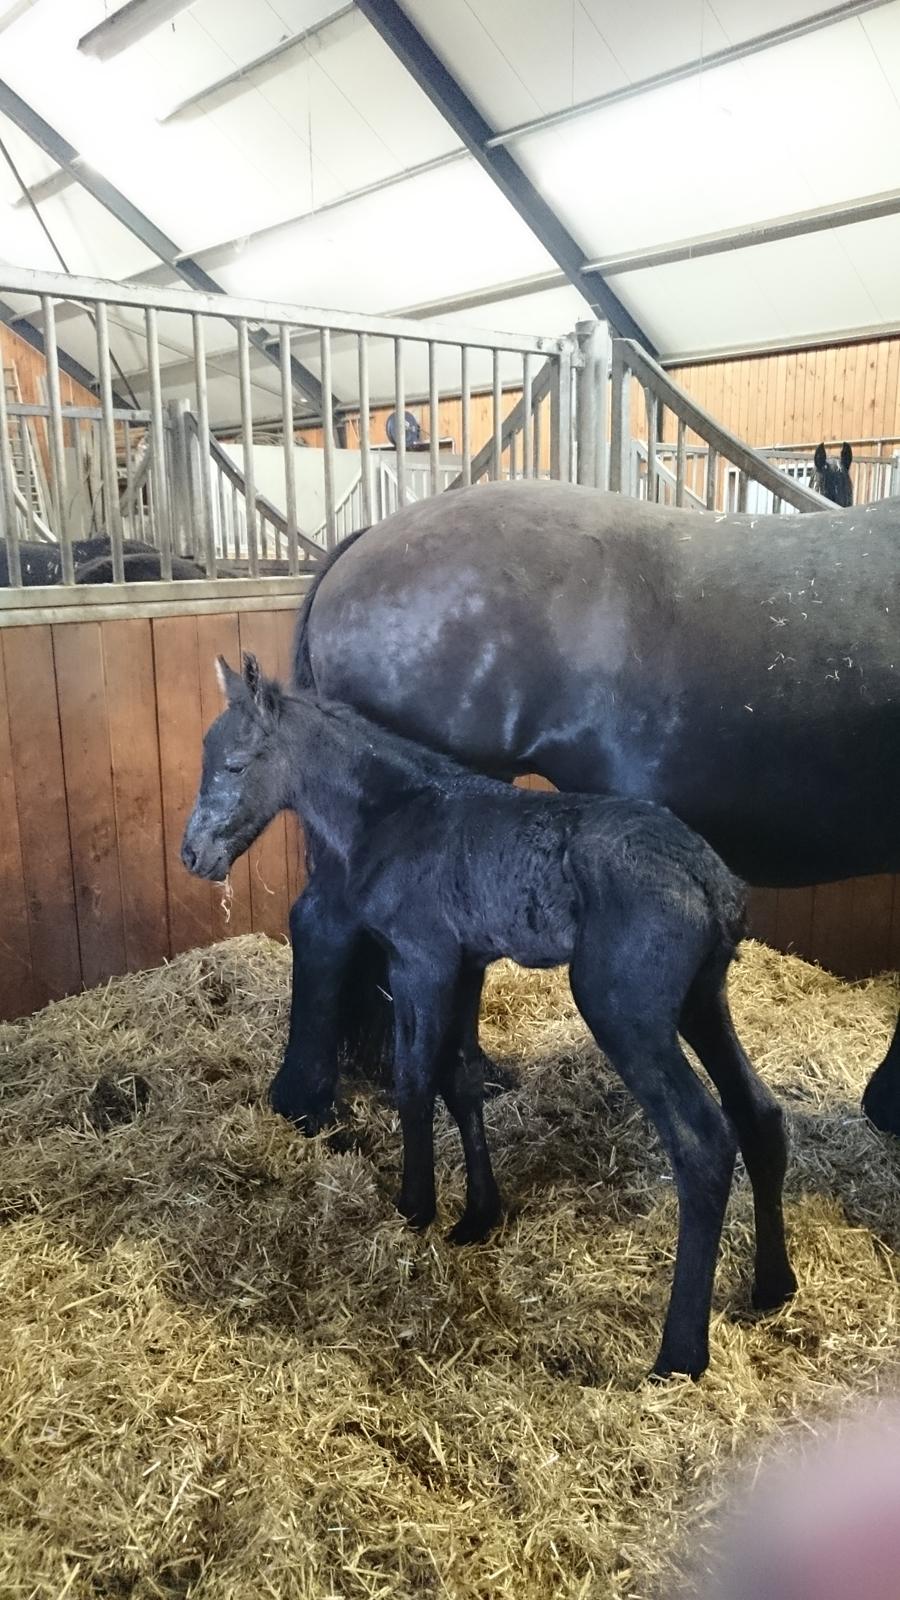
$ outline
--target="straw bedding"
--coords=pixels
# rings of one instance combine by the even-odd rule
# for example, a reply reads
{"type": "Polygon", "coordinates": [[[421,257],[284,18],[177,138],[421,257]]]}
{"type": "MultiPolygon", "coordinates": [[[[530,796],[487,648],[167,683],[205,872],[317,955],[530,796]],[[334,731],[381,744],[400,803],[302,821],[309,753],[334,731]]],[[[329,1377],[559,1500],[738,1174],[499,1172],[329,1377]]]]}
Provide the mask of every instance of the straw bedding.
{"type": "MultiPolygon", "coordinates": [[[[787,1211],[801,1290],[790,1308],[759,1322],[746,1311],[751,1209],[747,1182],[739,1175],[726,1227],[716,1292],[711,1369],[700,1384],[648,1385],[669,1286],[676,1205],[657,1141],[583,1033],[562,975],[494,969],[485,1001],[484,1042],[496,1056],[522,1064],[521,1087],[490,1101],[489,1130],[511,1216],[501,1234],[481,1249],[455,1251],[437,1230],[413,1236],[391,1208],[400,1151],[395,1116],[382,1096],[349,1084],[344,1149],[302,1139],[261,1106],[283,1038],[290,976],[285,947],[247,936],[50,1007],[26,1023],[0,1028],[0,1592],[5,1600],[93,1600],[444,1597],[460,1600],[649,1596],[670,1591],[673,1570],[692,1556],[736,1463],[766,1440],[893,1385],[897,1352],[900,1153],[863,1124],[857,1104],[868,1071],[886,1045],[898,996],[892,979],[854,986],[751,944],[732,975],[734,1007],[745,1043],[790,1110],[794,1148],[787,1211]]],[[[461,1208],[462,1174],[457,1138],[442,1112],[437,1135],[443,1225],[461,1208]]]]}

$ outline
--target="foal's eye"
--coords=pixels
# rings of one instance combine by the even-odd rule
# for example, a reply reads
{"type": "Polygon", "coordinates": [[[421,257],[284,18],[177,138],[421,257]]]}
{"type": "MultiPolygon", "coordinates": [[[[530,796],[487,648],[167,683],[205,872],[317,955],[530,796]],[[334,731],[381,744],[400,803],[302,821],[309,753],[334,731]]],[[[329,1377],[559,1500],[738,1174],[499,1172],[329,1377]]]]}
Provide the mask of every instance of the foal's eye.
{"type": "Polygon", "coordinates": [[[235,774],[239,774],[243,772],[249,763],[249,757],[245,755],[241,755],[226,759],[225,767],[228,772],[235,774]]]}

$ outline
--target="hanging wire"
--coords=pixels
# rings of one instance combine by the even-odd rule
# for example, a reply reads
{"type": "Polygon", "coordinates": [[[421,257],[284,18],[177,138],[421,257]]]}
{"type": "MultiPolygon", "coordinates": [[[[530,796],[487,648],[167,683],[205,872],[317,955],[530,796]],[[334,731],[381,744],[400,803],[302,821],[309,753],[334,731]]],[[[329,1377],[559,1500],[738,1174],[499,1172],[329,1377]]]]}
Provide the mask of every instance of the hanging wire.
{"type": "MultiPolygon", "coordinates": [[[[51,248],[64,273],[71,276],[70,269],[24,180],[4,140],[0,136],[0,151],[5,159],[21,192],[51,248]]],[[[139,409],[136,395],[111,348],[110,359],[134,409],[139,409]]],[[[89,319],[96,333],[96,317],[89,307],[84,306],[83,310],[89,319]]]]}

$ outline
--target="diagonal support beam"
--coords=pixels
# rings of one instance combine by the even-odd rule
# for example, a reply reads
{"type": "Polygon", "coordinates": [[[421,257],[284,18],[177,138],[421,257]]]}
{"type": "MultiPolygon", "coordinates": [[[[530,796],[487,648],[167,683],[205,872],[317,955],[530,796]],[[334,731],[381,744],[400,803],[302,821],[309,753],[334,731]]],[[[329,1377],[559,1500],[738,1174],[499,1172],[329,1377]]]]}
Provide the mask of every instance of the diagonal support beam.
{"type": "Polygon", "coordinates": [[[584,266],[585,253],[507,149],[490,145],[497,134],[395,0],[357,0],[357,5],[542,244],[599,318],[607,319],[622,336],[631,338],[655,356],[655,346],[599,272],[584,266]]]}
{"type": "MultiPolygon", "coordinates": [[[[0,299],[0,321],[42,355],[46,355],[45,340],[40,330],[29,320],[4,301],[0,299]]],[[[58,347],[58,363],[61,370],[88,392],[96,394],[98,385],[97,378],[64,350],[58,347]]],[[[112,394],[114,407],[124,410],[130,409],[132,403],[113,390],[112,394]]]]}
{"type": "MultiPolygon", "coordinates": [[[[78,152],[4,81],[0,78],[0,110],[36,144],[153,253],[192,287],[208,293],[222,294],[222,287],[192,258],[181,256],[177,244],[140,211],[126,196],[94,169],[79,161],[78,152]]],[[[299,397],[320,415],[322,407],[322,389],[317,378],[293,357],[291,367],[293,386],[299,397]]],[[[250,342],[275,366],[279,366],[279,354],[272,346],[273,335],[266,329],[256,329],[249,332],[250,342]]]]}

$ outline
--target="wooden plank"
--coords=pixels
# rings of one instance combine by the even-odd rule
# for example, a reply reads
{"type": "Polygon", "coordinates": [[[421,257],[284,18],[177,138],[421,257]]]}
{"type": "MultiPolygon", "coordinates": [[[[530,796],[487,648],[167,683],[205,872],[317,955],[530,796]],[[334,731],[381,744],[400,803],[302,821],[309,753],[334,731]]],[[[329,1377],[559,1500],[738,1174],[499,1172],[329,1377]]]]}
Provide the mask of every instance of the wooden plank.
{"type": "MultiPolygon", "coordinates": [[[[842,439],[848,436],[847,427],[847,410],[846,395],[848,348],[841,346],[835,350],[834,401],[830,430],[832,439],[842,439]]],[[[849,436],[853,436],[851,429],[849,436]]]]}
{"type": "Polygon", "coordinates": [[[160,964],[170,953],[164,858],[164,841],[152,627],[148,620],[130,619],[103,622],[101,630],[124,933],[126,969],[140,970],[160,964]]]}
{"type": "Polygon", "coordinates": [[[62,752],[51,631],[46,624],[2,631],[11,755],[28,910],[35,1004],[78,991],[82,981],[62,752]]]}
{"type": "MultiPolygon", "coordinates": [[[[301,826],[294,813],[287,813],[285,817],[288,897],[291,906],[305,887],[307,877],[304,839],[301,826]]],[[[277,646],[277,671],[282,682],[287,684],[291,681],[293,662],[296,615],[288,612],[273,613],[273,620],[277,646]]]]}
{"type": "Polygon", "coordinates": [[[787,355],[782,354],[776,358],[776,390],[771,442],[776,445],[785,442],[787,435],[786,423],[787,383],[789,360],[787,355]]]}
{"type": "Polygon", "coordinates": [[[126,951],[101,630],[100,623],[82,622],[53,628],[53,640],[75,894],[83,982],[89,988],[126,969],[126,951]]]}
{"type": "MultiPolygon", "coordinates": [[[[874,388],[870,435],[874,438],[887,433],[887,411],[888,369],[890,354],[890,346],[889,341],[883,340],[878,343],[875,367],[874,388]]],[[[875,447],[876,454],[880,447],[875,447]]]]}
{"type": "Polygon", "coordinates": [[[749,936],[773,947],[777,947],[777,923],[778,891],[773,889],[750,889],[748,913],[749,936]]]}
{"type": "MultiPolygon", "coordinates": [[[[198,617],[197,624],[201,722],[204,733],[223,710],[223,700],[216,673],[216,658],[222,654],[235,670],[240,670],[241,650],[237,614],[198,617]]],[[[250,932],[252,927],[249,857],[245,853],[233,865],[230,875],[232,894],[229,902],[220,886],[210,885],[210,922],[212,938],[219,939],[250,932]]]]}
{"type": "MultiPolygon", "coordinates": [[[[888,341],[889,351],[884,392],[883,425],[881,431],[888,436],[896,434],[897,418],[898,377],[900,377],[900,340],[893,339],[888,341]]],[[[892,452],[891,446],[883,446],[883,454],[890,456],[892,452]]]]}
{"type": "Polygon", "coordinates": [[[832,345],[826,350],[823,377],[823,402],[822,417],[823,439],[827,441],[833,437],[833,433],[835,409],[835,373],[837,354],[837,348],[832,345]]]}
{"type": "Polygon", "coordinates": [[[852,885],[851,913],[847,925],[846,962],[839,969],[851,977],[867,977],[883,971],[891,964],[891,939],[895,884],[892,875],[877,875],[855,880],[852,885]]]}
{"type": "Polygon", "coordinates": [[[173,954],[208,944],[213,936],[209,885],[191,875],[180,862],[180,848],[185,824],[194,804],[201,768],[202,730],[198,652],[197,617],[189,615],[152,620],[158,708],[160,764],[170,945],[173,954]]]}
{"type": "Polygon", "coordinates": [[[34,982],[24,864],[20,840],[3,655],[0,647],[0,819],[0,904],[3,908],[0,923],[0,1021],[12,1020],[33,1010],[40,1001],[34,982]]]}
{"type": "Polygon", "coordinates": [[[808,440],[817,441],[826,437],[823,420],[826,396],[824,384],[825,352],[820,350],[811,353],[808,369],[805,424],[808,422],[808,440]]]}
{"type": "Polygon", "coordinates": [[[812,949],[812,920],[814,896],[814,888],[779,889],[776,919],[776,947],[809,959],[812,949]]]}
{"type": "Polygon", "coordinates": [[[829,970],[844,975],[848,975],[848,933],[853,913],[853,884],[847,880],[815,886],[811,934],[811,945],[814,959],[829,970]]]}
{"type": "MultiPolygon", "coordinates": [[[[286,821],[283,813],[276,816],[249,851],[250,893],[253,930],[276,938],[287,936],[290,898],[286,821]]],[[[252,651],[257,657],[264,672],[273,675],[278,671],[278,637],[274,623],[274,613],[258,613],[240,615],[240,639],[242,651],[252,651]]]]}

